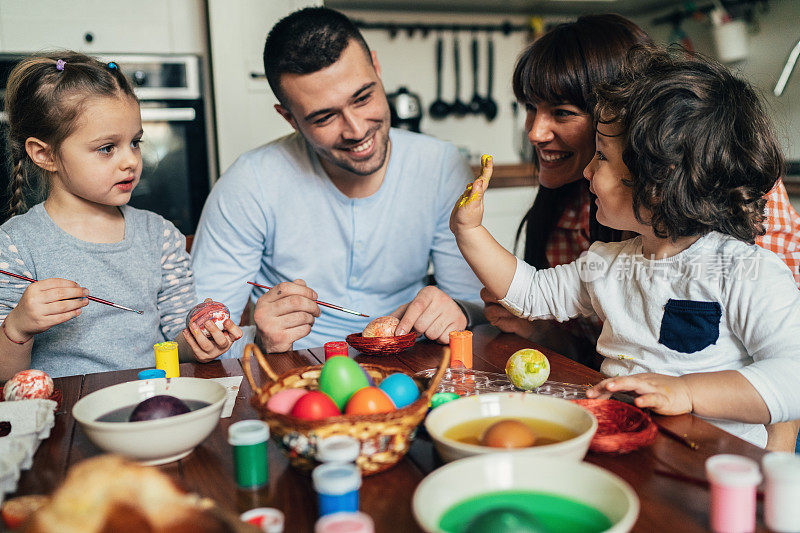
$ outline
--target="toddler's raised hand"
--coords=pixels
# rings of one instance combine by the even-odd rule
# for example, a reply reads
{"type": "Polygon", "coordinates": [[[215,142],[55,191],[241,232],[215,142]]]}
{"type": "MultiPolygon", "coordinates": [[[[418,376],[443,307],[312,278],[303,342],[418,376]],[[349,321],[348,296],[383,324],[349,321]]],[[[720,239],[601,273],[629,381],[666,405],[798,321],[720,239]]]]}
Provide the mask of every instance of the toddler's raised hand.
{"type": "Polygon", "coordinates": [[[90,303],[86,297],[90,292],[73,281],[57,278],[49,278],[29,284],[17,305],[7,316],[4,323],[6,333],[10,339],[20,342],[28,342],[34,335],[45,332],[55,325],[65,322],[80,315],[83,307],[90,303]]]}
{"type": "Polygon", "coordinates": [[[605,379],[587,391],[586,397],[607,399],[615,392],[624,392],[631,391],[640,395],[634,400],[637,407],[644,408],[651,408],[654,412],[664,415],[675,415],[689,413],[693,411],[692,395],[684,380],[679,377],[653,373],[643,373],[605,379]]]}
{"type": "Polygon", "coordinates": [[[222,323],[223,327],[221,330],[211,319],[201,326],[207,330],[210,337],[203,333],[202,328],[193,323],[190,328],[184,329],[182,333],[187,344],[192,351],[196,359],[200,362],[208,362],[218,357],[229,350],[233,342],[241,338],[243,334],[241,329],[229,318],[222,323]]]}
{"type": "Polygon", "coordinates": [[[482,170],[480,176],[472,183],[467,186],[465,191],[459,198],[451,213],[450,224],[451,231],[458,236],[458,232],[476,227],[481,224],[483,213],[483,196],[486,190],[493,171],[493,160],[492,156],[484,154],[481,159],[482,170]]]}

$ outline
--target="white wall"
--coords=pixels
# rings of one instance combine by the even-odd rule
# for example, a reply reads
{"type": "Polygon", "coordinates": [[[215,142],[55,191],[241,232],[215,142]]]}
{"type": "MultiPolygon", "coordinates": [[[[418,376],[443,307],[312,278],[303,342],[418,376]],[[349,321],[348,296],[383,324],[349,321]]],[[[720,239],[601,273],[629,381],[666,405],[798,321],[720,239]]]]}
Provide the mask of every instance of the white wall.
{"type": "MultiPolygon", "coordinates": [[[[790,51],[800,37],[800,0],[771,0],[769,4],[769,12],[757,14],[757,27],[750,27],[749,57],[743,61],[729,66],[760,89],[786,151],[787,159],[800,160],[800,61],[780,98],[772,92],[790,51]]],[[[683,28],[691,39],[696,50],[705,55],[715,57],[710,25],[707,21],[697,21],[690,19],[683,23],[683,28]]],[[[650,21],[661,13],[657,13],[648,17],[635,19],[653,38],[662,43],[666,42],[671,31],[670,25],[653,26],[650,21]]]]}

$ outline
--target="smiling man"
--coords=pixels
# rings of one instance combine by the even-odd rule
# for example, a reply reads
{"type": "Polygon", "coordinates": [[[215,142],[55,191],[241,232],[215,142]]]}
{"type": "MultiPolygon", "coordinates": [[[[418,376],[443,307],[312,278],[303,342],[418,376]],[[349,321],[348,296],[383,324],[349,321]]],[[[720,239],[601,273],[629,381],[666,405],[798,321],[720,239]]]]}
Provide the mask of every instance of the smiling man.
{"type": "Polygon", "coordinates": [[[275,109],[296,132],[244,154],[223,174],[206,203],[194,244],[193,263],[199,292],[229,305],[233,316],[238,318],[250,297],[255,303],[256,338],[269,353],[318,346],[362,330],[370,319],[318,307],[314,300],[329,301],[374,317],[391,314],[399,318],[398,334],[414,330],[443,344],[451,331],[468,327],[468,315],[483,318],[479,295],[480,284],[459,253],[448,225],[450,207],[472,178],[469,168],[452,145],[426,136],[390,128],[390,114],[377,59],[354,24],[341,13],[325,8],[306,8],[279,21],[267,37],[263,55],[266,77],[279,102],[275,109]],[[433,266],[436,286],[428,286],[429,265],[433,266]],[[274,288],[268,291],[251,287],[248,280],[274,288]]]}

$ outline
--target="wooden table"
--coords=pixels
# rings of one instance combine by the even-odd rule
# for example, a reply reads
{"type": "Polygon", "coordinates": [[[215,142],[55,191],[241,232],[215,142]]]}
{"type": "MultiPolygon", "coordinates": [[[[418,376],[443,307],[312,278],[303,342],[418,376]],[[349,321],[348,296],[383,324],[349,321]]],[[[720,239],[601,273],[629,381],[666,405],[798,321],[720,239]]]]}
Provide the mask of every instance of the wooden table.
{"type": "MultiPolygon", "coordinates": [[[[715,453],[736,453],[760,460],[764,451],[690,415],[675,417],[658,417],[661,423],[677,433],[686,434],[701,447],[695,451],[661,433],[653,445],[626,455],[614,456],[589,453],[586,460],[614,472],[633,486],[641,501],[641,511],[633,531],[708,531],[709,493],[707,488],[656,473],[663,470],[704,478],[704,460],[715,453]]],[[[221,420],[214,432],[184,460],[159,467],[177,479],[186,489],[209,497],[238,513],[256,507],[277,507],[287,516],[286,532],[312,531],[317,516],[315,496],[309,476],[292,469],[275,443],[271,441],[269,447],[270,484],[259,492],[236,489],[231,449],[226,440],[228,428],[233,422],[258,417],[250,404],[251,388],[244,378],[232,416],[221,420]]],[[[71,415],[71,408],[79,398],[110,385],[136,379],[137,369],[55,379],[55,385],[64,395],[50,438],[42,442],[36,454],[33,469],[22,474],[16,495],[50,493],[64,477],[68,468],[83,459],[102,453],[86,437],[71,415]]],[[[387,472],[365,478],[360,494],[362,510],[374,518],[377,532],[420,531],[412,516],[411,503],[414,490],[426,474],[441,465],[429,440],[416,438],[407,456],[387,472]]],[[[520,348],[533,346],[530,342],[515,335],[501,333],[493,327],[481,326],[473,333],[474,369],[502,373],[508,356],[520,348]]],[[[357,356],[356,361],[380,364],[412,372],[437,366],[443,353],[443,346],[425,341],[396,357],[357,356]]],[[[581,384],[595,383],[602,378],[597,372],[543,348],[551,362],[551,380],[581,384]]],[[[201,378],[242,375],[241,361],[225,360],[202,364],[181,364],[181,375],[201,378]]],[[[325,358],[320,348],[269,356],[273,368],[280,374],[298,366],[317,364],[325,358]]],[[[259,368],[254,372],[262,384],[266,378],[259,368]]],[[[759,503],[759,531],[766,531],[763,525],[759,503]]]]}

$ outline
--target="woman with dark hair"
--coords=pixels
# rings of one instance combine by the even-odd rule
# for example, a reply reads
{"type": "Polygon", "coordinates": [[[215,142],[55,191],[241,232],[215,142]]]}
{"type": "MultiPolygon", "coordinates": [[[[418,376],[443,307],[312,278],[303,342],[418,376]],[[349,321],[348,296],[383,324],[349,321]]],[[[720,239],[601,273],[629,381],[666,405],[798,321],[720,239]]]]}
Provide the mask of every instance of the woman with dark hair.
{"type": "MultiPolygon", "coordinates": [[[[558,25],[526,48],[518,59],[513,76],[513,87],[516,98],[526,106],[528,137],[535,150],[538,170],[539,191],[532,206],[523,219],[517,233],[517,242],[525,232],[524,260],[537,268],[547,268],[569,263],[578,258],[594,241],[611,242],[630,237],[600,224],[596,218],[596,205],[582,174],[595,152],[594,129],[592,111],[595,103],[594,90],[598,84],[612,80],[619,75],[631,48],[655,46],[649,36],[632,21],[615,14],[581,16],[577,21],[558,25]]],[[[537,341],[591,366],[599,365],[594,348],[601,327],[598,320],[576,319],[563,323],[548,321],[531,322],[517,318],[498,304],[495,298],[484,289],[481,293],[488,321],[501,329],[537,341]]],[[[776,253],[791,269],[796,281],[800,284],[800,219],[789,201],[781,180],[767,196],[765,234],[756,238],[757,244],[776,253]]]]}
{"type": "MultiPolygon", "coordinates": [[[[591,200],[588,184],[582,172],[594,155],[595,145],[592,112],[594,104],[593,90],[597,84],[613,79],[620,73],[628,51],[635,46],[654,46],[653,42],[642,29],[626,18],[613,14],[581,16],[576,22],[560,24],[526,48],[517,61],[512,82],[515,96],[526,108],[528,137],[535,150],[540,186],[535,201],[523,219],[517,232],[517,242],[524,230],[525,238],[524,260],[537,268],[547,268],[572,262],[595,241],[620,241],[623,233],[598,224],[595,216],[596,206],[591,200]]],[[[550,321],[530,322],[513,316],[484,289],[482,293],[487,320],[502,330],[536,340],[548,339],[551,347],[588,365],[598,367],[594,347],[601,324],[595,319],[577,319],[561,324],[550,321]]]]}

